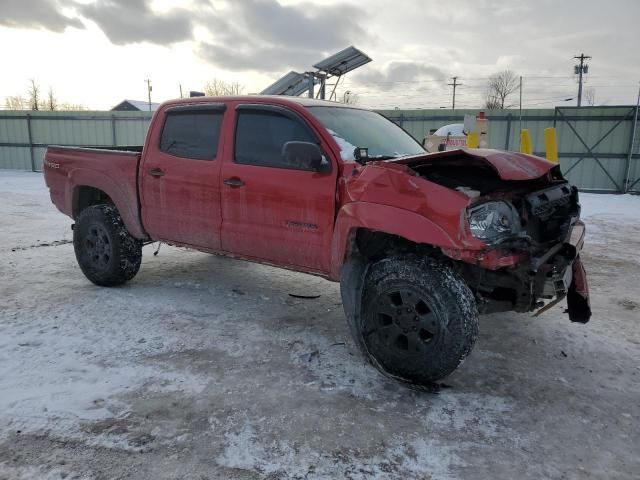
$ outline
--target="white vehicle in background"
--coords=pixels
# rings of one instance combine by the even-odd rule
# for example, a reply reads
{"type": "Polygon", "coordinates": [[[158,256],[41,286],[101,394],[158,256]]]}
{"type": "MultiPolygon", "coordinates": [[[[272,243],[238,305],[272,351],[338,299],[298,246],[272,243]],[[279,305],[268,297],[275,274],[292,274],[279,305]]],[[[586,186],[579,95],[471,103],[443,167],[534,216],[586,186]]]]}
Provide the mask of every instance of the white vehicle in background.
{"type": "Polygon", "coordinates": [[[428,152],[432,152],[450,150],[461,148],[464,148],[468,145],[463,123],[456,123],[443,126],[426,136],[423,141],[423,145],[428,152]]]}
{"type": "Polygon", "coordinates": [[[445,125],[429,133],[423,140],[422,144],[428,152],[432,152],[458,149],[469,147],[467,137],[469,132],[478,131],[478,147],[483,148],[488,148],[489,144],[488,135],[488,122],[483,112],[480,112],[477,118],[471,115],[465,115],[465,123],[456,123],[445,125]]]}

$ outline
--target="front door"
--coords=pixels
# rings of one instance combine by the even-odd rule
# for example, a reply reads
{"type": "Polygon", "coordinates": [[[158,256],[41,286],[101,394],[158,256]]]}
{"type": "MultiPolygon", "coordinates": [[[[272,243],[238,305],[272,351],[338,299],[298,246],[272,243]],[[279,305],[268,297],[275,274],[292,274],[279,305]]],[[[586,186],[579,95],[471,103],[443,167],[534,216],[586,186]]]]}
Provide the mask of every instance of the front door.
{"type": "Polygon", "coordinates": [[[220,161],[217,157],[221,141],[220,132],[225,108],[220,105],[198,105],[169,108],[164,117],[164,123],[158,138],[150,137],[140,173],[140,187],[143,225],[152,238],[162,240],[219,250],[221,218],[220,205],[220,161]]]}
{"type": "Polygon", "coordinates": [[[284,144],[290,141],[312,142],[322,146],[313,131],[299,115],[282,107],[251,105],[241,105],[234,111],[236,128],[234,148],[226,149],[222,170],[222,250],[286,266],[302,267],[317,272],[328,271],[330,245],[335,211],[335,197],[337,169],[325,155],[325,172],[309,171],[288,163],[282,153],[284,144]]]}

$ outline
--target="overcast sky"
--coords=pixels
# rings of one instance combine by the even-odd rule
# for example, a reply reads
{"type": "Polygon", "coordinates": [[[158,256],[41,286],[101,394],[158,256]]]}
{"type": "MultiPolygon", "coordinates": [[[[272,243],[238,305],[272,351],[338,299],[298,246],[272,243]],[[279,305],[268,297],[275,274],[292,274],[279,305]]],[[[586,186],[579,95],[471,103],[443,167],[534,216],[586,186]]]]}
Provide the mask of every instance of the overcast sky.
{"type": "Polygon", "coordinates": [[[597,104],[634,104],[640,78],[640,0],[438,0],[299,1],[293,0],[0,0],[0,40],[3,68],[0,77],[0,103],[8,96],[25,94],[30,77],[36,79],[44,91],[52,87],[59,101],[83,104],[94,109],[107,109],[125,99],[146,99],[146,78],[152,79],[154,102],[178,97],[180,83],[184,91],[201,89],[206,81],[215,78],[242,83],[246,93],[258,92],[291,69],[302,71],[332,53],[353,44],[373,58],[373,62],[347,75],[336,91],[341,98],[347,89],[358,94],[363,105],[381,108],[437,108],[451,105],[450,76],[459,76],[458,107],[479,107],[483,99],[488,75],[509,68],[524,77],[524,106],[544,107],[575,104],[564,99],[576,96],[577,86],[573,73],[573,56],[582,52],[593,57],[585,89],[593,89],[597,104]]]}

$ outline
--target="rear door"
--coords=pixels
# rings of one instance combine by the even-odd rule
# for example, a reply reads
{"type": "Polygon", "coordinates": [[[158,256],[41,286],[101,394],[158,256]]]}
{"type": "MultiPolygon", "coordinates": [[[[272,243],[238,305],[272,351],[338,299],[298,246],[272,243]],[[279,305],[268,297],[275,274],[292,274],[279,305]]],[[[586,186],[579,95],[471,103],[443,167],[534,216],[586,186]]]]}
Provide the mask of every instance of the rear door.
{"type": "Polygon", "coordinates": [[[334,217],[337,167],[325,153],[324,172],[308,171],[287,163],[282,154],[284,143],[291,141],[314,142],[326,153],[328,149],[300,115],[286,108],[267,105],[239,105],[234,112],[235,131],[233,148],[226,149],[222,170],[222,248],[226,251],[286,266],[294,266],[320,272],[328,271],[329,251],[334,217]]]}
{"type": "Polygon", "coordinates": [[[139,179],[143,225],[152,238],[162,240],[219,250],[221,218],[220,203],[220,161],[217,153],[222,150],[221,129],[225,108],[223,104],[201,104],[169,108],[164,115],[162,128],[151,132],[147,144],[139,179]]]}

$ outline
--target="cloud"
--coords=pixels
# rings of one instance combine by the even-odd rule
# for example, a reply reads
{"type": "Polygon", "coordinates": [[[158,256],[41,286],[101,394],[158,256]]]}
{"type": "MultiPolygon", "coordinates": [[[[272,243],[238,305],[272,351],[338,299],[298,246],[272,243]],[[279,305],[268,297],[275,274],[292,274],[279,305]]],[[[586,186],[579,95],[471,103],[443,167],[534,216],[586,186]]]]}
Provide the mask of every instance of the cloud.
{"type": "Polygon", "coordinates": [[[276,0],[247,0],[213,4],[206,0],[198,0],[191,3],[189,8],[175,8],[163,13],[152,10],[150,0],[97,0],[88,4],[75,3],[78,13],[96,24],[115,45],[143,42],[165,45],[194,39],[194,27],[204,27],[210,35],[210,39],[197,41],[194,51],[204,60],[220,68],[239,71],[277,72],[290,68],[306,69],[326,56],[353,43],[354,39],[369,38],[368,34],[357,20],[366,17],[365,11],[353,5],[339,4],[320,6],[309,3],[294,5],[282,5],[276,0]]]}
{"type": "MultiPolygon", "coordinates": [[[[324,6],[308,3],[293,5],[282,5],[276,0],[247,0],[229,3],[230,10],[225,13],[225,19],[229,19],[224,28],[210,30],[216,40],[212,42],[201,42],[197,49],[198,54],[207,61],[225,69],[248,71],[280,72],[289,68],[302,69],[311,68],[312,64],[354,43],[371,38],[359,22],[367,16],[365,11],[353,5],[339,4],[324,6]]],[[[220,13],[210,14],[216,20],[221,21],[220,13]]]]}
{"type": "Polygon", "coordinates": [[[316,4],[306,3],[295,5],[281,5],[277,0],[246,0],[233,3],[234,9],[243,19],[248,31],[263,41],[285,48],[298,47],[311,49],[320,47],[326,49],[344,48],[351,40],[366,35],[365,30],[356,21],[366,16],[364,11],[358,7],[352,5],[342,4],[320,7],[316,4]]]}
{"type": "Polygon", "coordinates": [[[48,1],[38,0],[2,0],[0,18],[0,25],[15,28],[40,28],[56,32],[62,32],[68,27],[83,28],[82,23],[76,18],[70,18],[63,15],[60,11],[62,6],[58,1],[52,0],[48,1]]]}
{"type": "Polygon", "coordinates": [[[370,69],[365,72],[355,74],[354,81],[364,84],[374,84],[381,90],[388,91],[393,89],[399,84],[428,80],[444,81],[447,77],[445,72],[436,67],[419,62],[413,62],[405,61],[403,62],[391,62],[382,70],[370,69]]]}
{"type": "Polygon", "coordinates": [[[205,60],[225,69],[236,71],[261,71],[266,72],[283,71],[290,68],[301,70],[310,68],[311,64],[320,59],[318,51],[291,48],[284,50],[278,47],[250,45],[245,48],[230,48],[208,43],[201,43],[197,50],[198,55],[205,60]]]}
{"type": "Polygon", "coordinates": [[[211,0],[191,0],[168,10],[159,11],[154,8],[152,0],[3,0],[0,24],[16,28],[45,28],[59,33],[69,26],[83,28],[80,18],[93,22],[114,45],[124,45],[143,42],[166,46],[183,41],[195,41],[194,50],[200,58],[222,69],[275,73],[291,68],[306,69],[316,62],[356,41],[362,43],[373,37],[362,27],[361,22],[367,18],[367,12],[361,7],[344,3],[325,5],[310,3],[283,5],[277,0],[220,0],[214,4],[211,0]],[[60,12],[63,7],[77,15],[69,19],[60,12]],[[207,32],[204,38],[196,38],[194,30],[207,32]]]}
{"type": "Polygon", "coordinates": [[[102,30],[112,43],[119,45],[134,43],[147,42],[162,45],[193,39],[193,25],[192,18],[194,13],[182,8],[176,8],[164,13],[158,13],[152,9],[148,0],[98,0],[93,3],[87,4],[77,4],[76,8],[82,16],[94,22],[102,30]]]}

